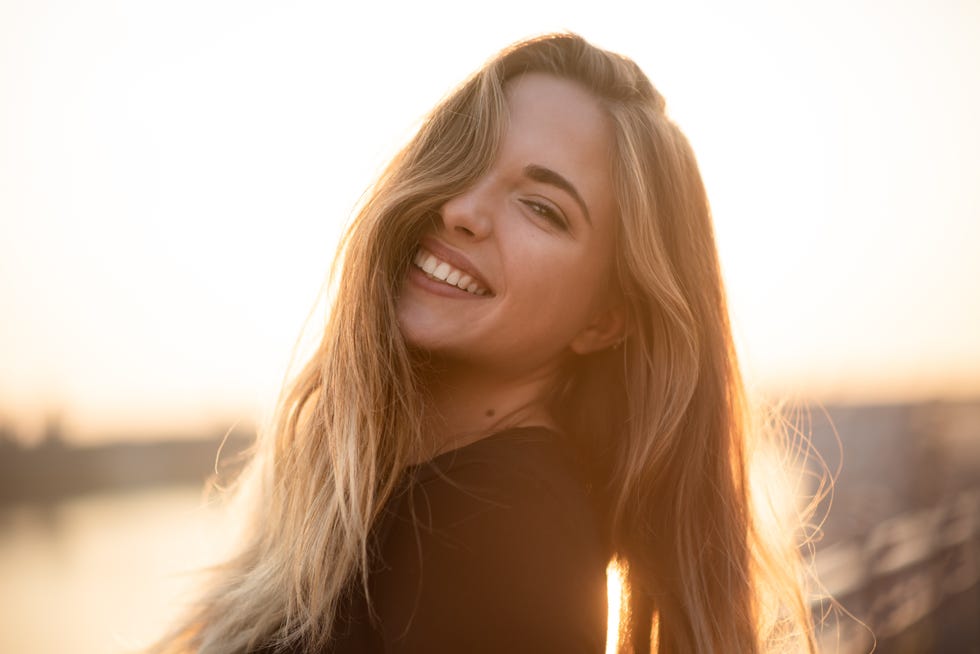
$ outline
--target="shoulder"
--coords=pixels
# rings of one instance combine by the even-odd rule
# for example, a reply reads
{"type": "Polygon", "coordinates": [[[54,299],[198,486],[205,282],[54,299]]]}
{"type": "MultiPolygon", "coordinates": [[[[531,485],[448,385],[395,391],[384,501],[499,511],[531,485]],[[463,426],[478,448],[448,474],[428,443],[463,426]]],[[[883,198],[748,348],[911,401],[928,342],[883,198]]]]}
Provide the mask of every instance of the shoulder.
{"type": "Polygon", "coordinates": [[[417,466],[412,476],[413,487],[431,491],[450,492],[451,488],[467,488],[475,491],[486,490],[497,496],[510,495],[526,500],[535,497],[542,500],[546,497],[580,500],[582,505],[586,505],[587,481],[582,472],[582,467],[571,446],[559,434],[544,428],[532,427],[511,429],[497,433],[460,449],[448,452],[425,464],[417,466]]]}
{"type": "Polygon", "coordinates": [[[605,568],[608,558],[601,545],[599,524],[583,479],[560,436],[539,428],[502,432],[419,467],[408,492],[400,498],[381,552],[383,562],[374,594],[388,639],[436,652],[439,645],[470,651],[602,651],[606,624],[605,568]]]}
{"type": "Polygon", "coordinates": [[[466,536],[473,530],[493,530],[491,536],[496,539],[506,539],[509,534],[521,533],[522,539],[536,539],[542,546],[546,544],[564,553],[605,559],[599,541],[600,530],[598,516],[588,490],[588,483],[570,447],[560,435],[542,428],[524,428],[502,432],[466,447],[439,457],[418,471],[402,510],[414,510],[413,520],[421,529],[430,528],[436,536],[439,529],[455,527],[466,536]]]}

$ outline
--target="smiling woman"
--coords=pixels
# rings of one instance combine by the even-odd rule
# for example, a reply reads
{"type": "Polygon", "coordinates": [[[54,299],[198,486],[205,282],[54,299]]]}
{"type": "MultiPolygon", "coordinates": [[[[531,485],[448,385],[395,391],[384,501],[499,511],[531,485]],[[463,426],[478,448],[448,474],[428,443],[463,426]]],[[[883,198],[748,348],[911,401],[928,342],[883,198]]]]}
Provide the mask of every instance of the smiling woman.
{"type": "Polygon", "coordinates": [[[282,396],[277,424],[262,440],[240,491],[254,503],[238,555],[214,571],[192,613],[153,649],[158,652],[601,652],[607,641],[605,572],[611,560],[624,572],[627,606],[608,648],[632,652],[757,652],[814,647],[794,547],[759,526],[748,478],[751,441],[704,188],[692,153],[682,134],[665,115],[663,99],[631,60],[597,49],[575,35],[553,35],[517,44],[498,55],[447,98],[385,171],[345,237],[332,312],[319,349],[282,396]]]}
{"type": "Polygon", "coordinates": [[[612,131],[597,99],[578,83],[541,73],[528,73],[512,81],[505,90],[507,123],[490,170],[440,207],[439,218],[422,237],[418,256],[425,258],[422,267],[412,267],[398,301],[398,320],[406,341],[439,361],[440,376],[453,378],[453,403],[458,403],[460,389],[481,388],[480,401],[509,412],[525,405],[538,407],[537,423],[551,425],[542,403],[530,400],[545,397],[561,376],[561,367],[569,352],[581,355],[609,347],[623,337],[624,309],[612,293],[616,209],[612,196],[612,131]],[[513,385],[501,384],[494,392],[502,395],[497,401],[477,379],[535,380],[533,384],[520,384],[521,393],[511,399],[513,385]],[[443,282],[452,267],[469,277],[477,286],[472,293],[443,282]]]}

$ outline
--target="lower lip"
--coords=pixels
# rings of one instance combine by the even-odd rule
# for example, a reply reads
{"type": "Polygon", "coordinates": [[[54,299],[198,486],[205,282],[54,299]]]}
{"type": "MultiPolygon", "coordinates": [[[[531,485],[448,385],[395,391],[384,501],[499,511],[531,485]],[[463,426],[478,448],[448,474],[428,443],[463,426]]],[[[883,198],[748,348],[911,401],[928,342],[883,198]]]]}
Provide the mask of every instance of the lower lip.
{"type": "Polygon", "coordinates": [[[408,278],[411,282],[429,292],[446,297],[456,298],[477,299],[486,299],[493,296],[490,294],[479,296],[443,282],[438,281],[430,277],[421,269],[416,266],[410,265],[408,273],[408,278]]]}

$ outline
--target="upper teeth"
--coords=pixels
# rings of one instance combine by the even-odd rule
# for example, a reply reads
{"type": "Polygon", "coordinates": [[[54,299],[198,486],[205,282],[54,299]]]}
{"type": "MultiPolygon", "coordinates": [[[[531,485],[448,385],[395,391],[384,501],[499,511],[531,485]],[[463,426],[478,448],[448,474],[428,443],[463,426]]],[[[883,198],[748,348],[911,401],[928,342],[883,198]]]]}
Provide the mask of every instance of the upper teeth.
{"type": "Polygon", "coordinates": [[[469,275],[462,271],[439,259],[425,249],[420,248],[414,258],[414,264],[425,272],[428,276],[459,288],[475,295],[486,295],[490,292],[481,286],[469,275]]]}

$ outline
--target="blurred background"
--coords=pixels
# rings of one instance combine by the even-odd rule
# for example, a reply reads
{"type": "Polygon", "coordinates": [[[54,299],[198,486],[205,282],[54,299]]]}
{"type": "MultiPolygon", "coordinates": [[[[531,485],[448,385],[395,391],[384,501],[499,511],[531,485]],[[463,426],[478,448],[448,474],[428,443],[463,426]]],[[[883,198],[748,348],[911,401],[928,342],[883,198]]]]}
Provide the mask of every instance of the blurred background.
{"type": "MultiPolygon", "coordinates": [[[[879,652],[980,652],[980,71],[980,5],[973,0],[778,2],[531,3],[502,0],[483,6],[433,2],[369,3],[95,0],[4,0],[0,5],[0,561],[0,652],[131,652],[157,634],[177,609],[193,570],[219,557],[225,531],[221,512],[200,493],[226,434],[225,458],[244,447],[268,418],[304,323],[314,334],[323,310],[313,310],[340,232],[365,188],[434,102],[500,48],[530,34],[569,29],[638,61],[667,99],[669,111],[691,140],[709,191],[740,354],[750,387],[759,398],[786,404],[788,420],[809,436],[831,470],[840,470],[815,561],[822,580],[848,613],[831,610],[820,633],[826,651],[868,652],[876,634],[879,652]]],[[[834,608],[814,597],[817,617],[834,608]]]]}

